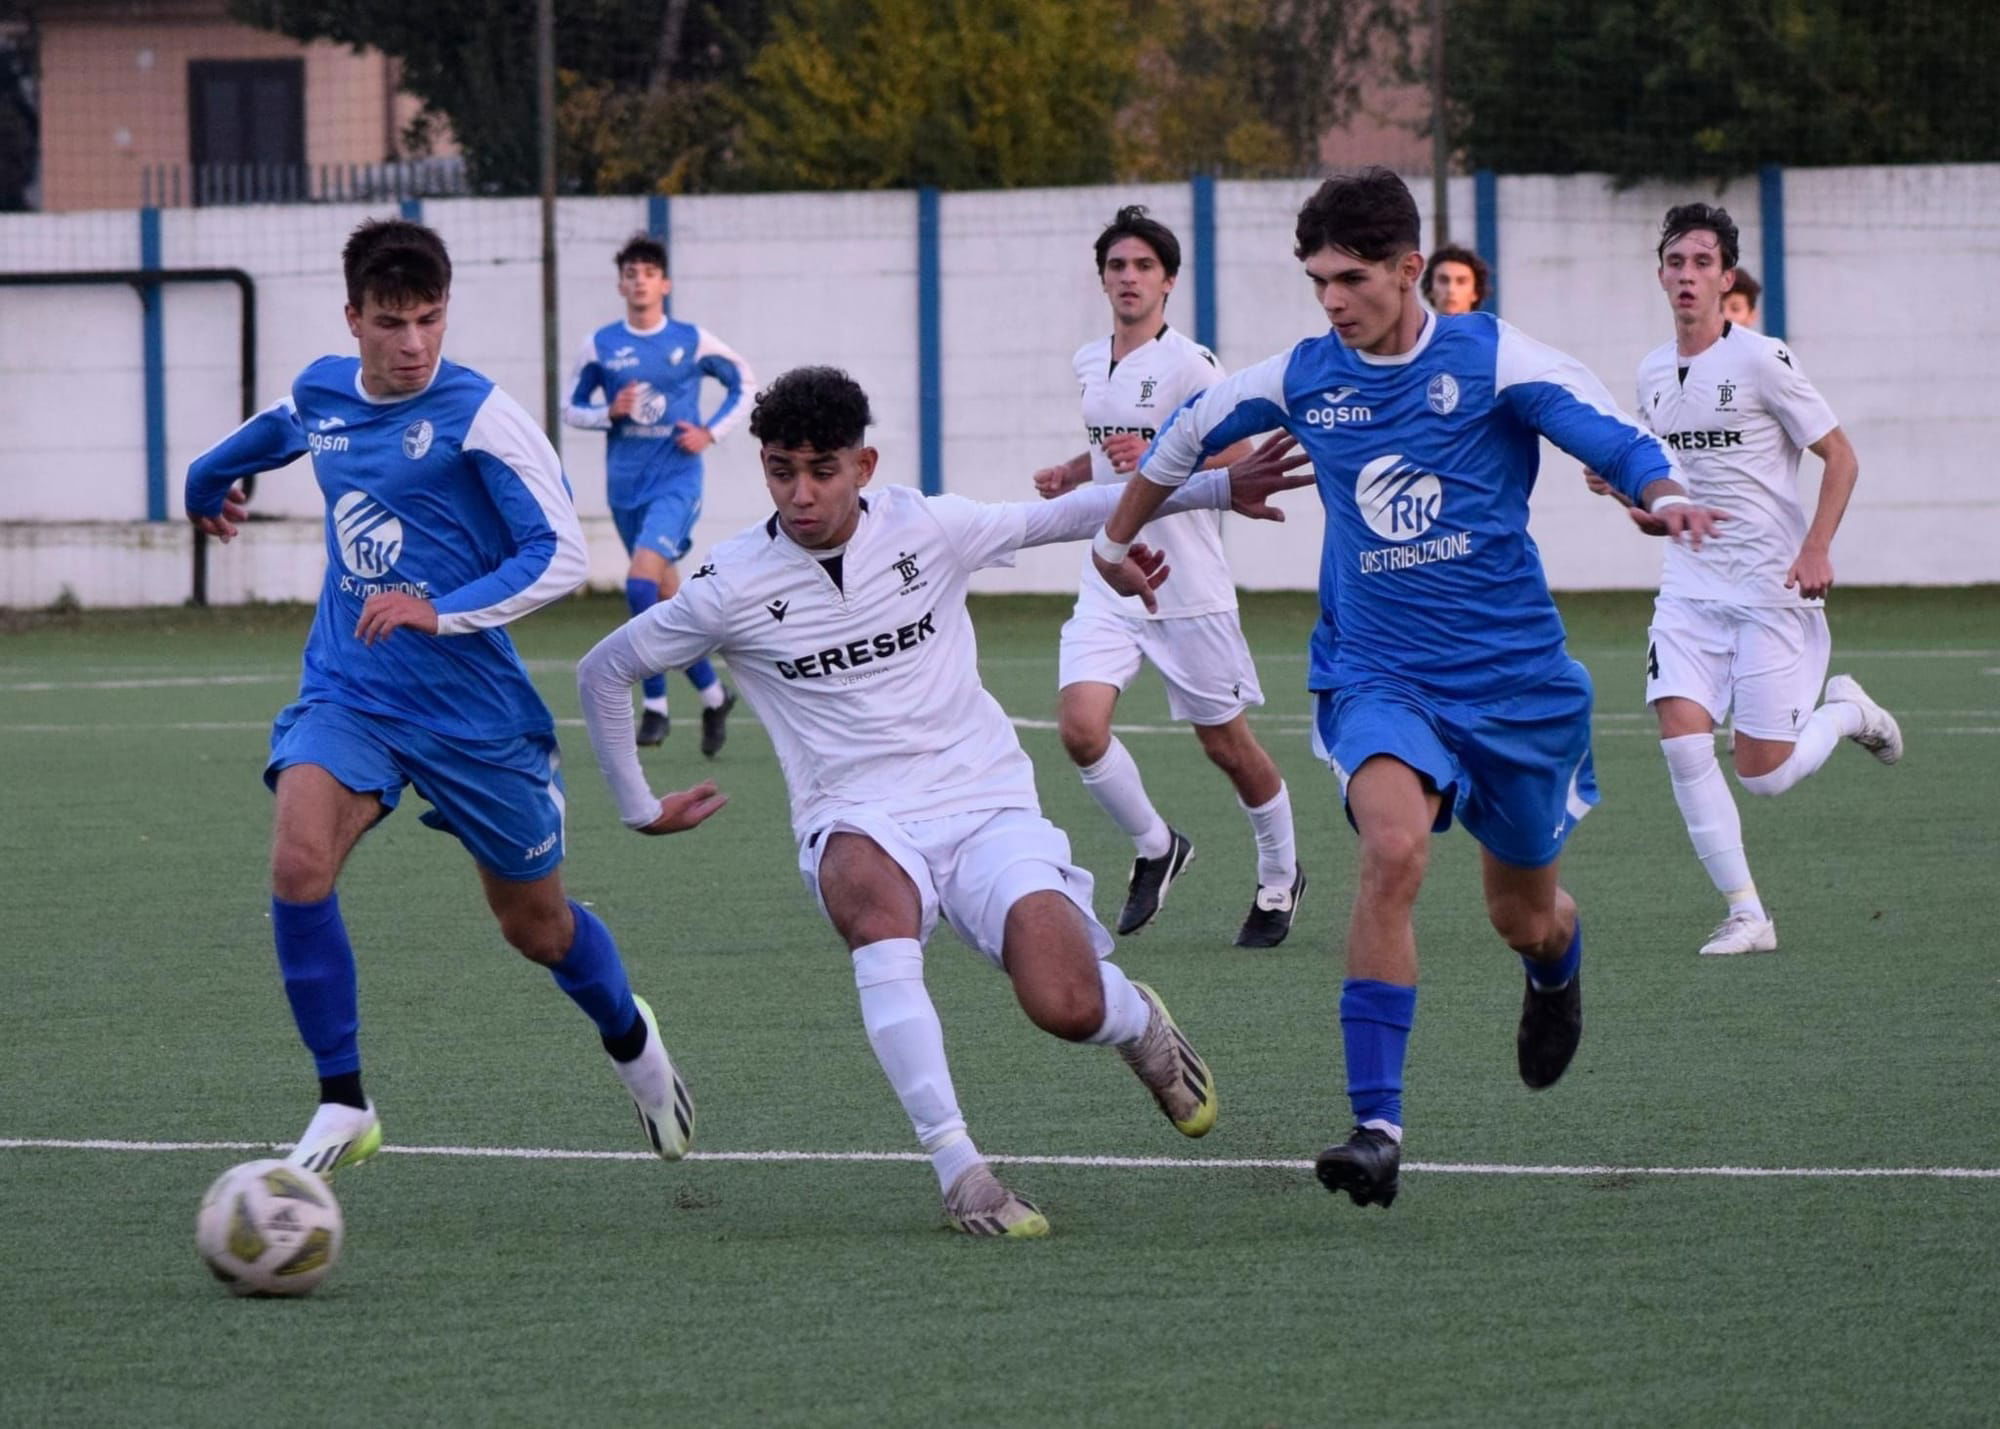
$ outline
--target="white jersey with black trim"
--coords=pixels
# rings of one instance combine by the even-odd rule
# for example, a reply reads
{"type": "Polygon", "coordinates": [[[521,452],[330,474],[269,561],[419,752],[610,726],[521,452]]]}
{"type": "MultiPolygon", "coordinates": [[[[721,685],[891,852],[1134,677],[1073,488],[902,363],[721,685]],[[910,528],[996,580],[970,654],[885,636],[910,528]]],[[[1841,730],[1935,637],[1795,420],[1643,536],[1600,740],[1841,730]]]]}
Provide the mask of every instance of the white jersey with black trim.
{"type": "MultiPolygon", "coordinates": [[[[1129,432],[1150,444],[1176,410],[1225,376],[1210,350],[1164,325],[1158,335],[1123,359],[1113,362],[1111,336],[1101,338],[1081,348],[1074,356],[1093,483],[1122,486],[1130,474],[1116,472],[1102,445],[1106,438],[1129,432]]],[[[1133,618],[1175,618],[1235,610],[1239,603],[1222,541],[1222,511],[1193,511],[1152,520],[1136,539],[1165,553],[1172,576],[1157,592],[1158,613],[1151,615],[1137,598],[1119,595],[1104,582],[1086,551],[1082,564],[1077,614],[1110,611],[1133,618]]]]}
{"type": "Polygon", "coordinates": [[[1730,518],[1696,551],[1680,543],[1666,543],[1660,593],[1681,598],[1769,606],[1821,606],[1783,583],[1804,542],[1808,523],[1798,494],[1800,452],[1835,429],[1838,420],[1783,342],[1730,323],[1719,340],[1687,360],[1671,341],[1647,355],[1638,369],[1637,396],[1640,419],[1675,451],[1692,499],[1725,512],[1730,518]]]}
{"type": "MultiPolygon", "coordinates": [[[[830,569],[831,552],[807,550],[787,537],[776,517],[718,545],[673,598],[655,605],[600,642],[579,666],[579,688],[590,737],[624,823],[641,828],[659,816],[632,740],[630,686],[636,679],[720,652],[771,737],[789,788],[794,833],[803,840],[851,811],[868,810],[902,822],[1005,807],[1039,810],[1032,768],[1007,715],[980,682],[975,635],[966,606],[967,578],[978,569],[1010,563],[1023,546],[1089,538],[1116,507],[1118,488],[1088,486],[1051,501],[990,504],[889,485],[867,492],[858,526],[830,569]]],[[[1228,507],[1227,473],[1205,473],[1173,497],[1172,510],[1228,507]]]]}

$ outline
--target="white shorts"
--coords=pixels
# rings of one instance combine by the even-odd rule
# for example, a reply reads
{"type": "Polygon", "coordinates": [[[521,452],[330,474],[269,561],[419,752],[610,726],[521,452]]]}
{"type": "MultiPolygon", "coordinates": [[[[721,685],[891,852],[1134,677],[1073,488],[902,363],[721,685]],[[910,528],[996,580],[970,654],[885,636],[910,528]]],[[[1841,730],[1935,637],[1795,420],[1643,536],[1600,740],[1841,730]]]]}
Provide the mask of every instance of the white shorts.
{"type": "Polygon", "coordinates": [[[1068,837],[1035,810],[1005,808],[903,823],[873,812],[846,813],[806,839],[800,847],[800,871],[823,915],[828,912],[819,881],[819,865],[831,834],[850,831],[870,839],[902,868],[919,892],[921,907],[920,941],[928,941],[941,912],[962,939],[1000,966],[1007,913],[1025,895],[1044,890],[1062,893],[1084,914],[1098,958],[1111,954],[1114,940],[1093,915],[1094,880],[1088,872],[1072,863],[1068,837]]]}
{"type": "Polygon", "coordinates": [[[1718,725],[1728,719],[1739,733],[1759,739],[1790,743],[1819,702],[1830,658],[1830,634],[1823,609],[1814,607],[1747,606],[1663,596],[1657,599],[1648,638],[1646,699],[1649,704],[1666,697],[1687,698],[1702,706],[1718,725]]]}
{"type": "Polygon", "coordinates": [[[1142,659],[1151,662],[1164,679],[1172,719],[1206,727],[1226,724],[1250,706],[1262,706],[1264,698],[1236,610],[1158,620],[1137,619],[1113,612],[1075,614],[1062,626],[1059,655],[1059,689],[1081,682],[1105,683],[1123,692],[1137,675],[1142,659]]]}

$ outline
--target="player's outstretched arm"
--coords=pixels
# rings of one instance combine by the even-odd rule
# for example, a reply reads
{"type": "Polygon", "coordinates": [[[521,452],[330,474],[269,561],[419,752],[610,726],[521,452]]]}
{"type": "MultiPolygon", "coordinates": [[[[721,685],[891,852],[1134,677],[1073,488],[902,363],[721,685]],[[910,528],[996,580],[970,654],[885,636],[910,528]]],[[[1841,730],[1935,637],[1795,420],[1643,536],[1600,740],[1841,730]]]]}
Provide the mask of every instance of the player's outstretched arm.
{"type": "Polygon", "coordinates": [[[696,826],[728,802],[711,784],[661,798],[653,795],[638,757],[631,707],[631,686],[651,675],[685,667],[719,648],[720,606],[710,579],[702,578],[691,582],[672,598],[650,608],[601,640],[578,665],[577,678],[582,712],[598,766],[611,791],[622,822],[636,831],[657,835],[696,826]]]}
{"type": "Polygon", "coordinates": [[[1043,499],[1052,499],[1079,487],[1090,479],[1090,458],[1087,452],[1061,463],[1035,471],[1032,480],[1033,487],[1043,499]]]}
{"type": "Polygon", "coordinates": [[[184,505],[190,521],[202,532],[227,542],[238,533],[238,524],[248,518],[247,500],[239,483],[244,479],[287,465],[308,450],[309,442],[298,418],[294,401],[289,395],[254,416],[191,462],[184,487],[184,505]]]}

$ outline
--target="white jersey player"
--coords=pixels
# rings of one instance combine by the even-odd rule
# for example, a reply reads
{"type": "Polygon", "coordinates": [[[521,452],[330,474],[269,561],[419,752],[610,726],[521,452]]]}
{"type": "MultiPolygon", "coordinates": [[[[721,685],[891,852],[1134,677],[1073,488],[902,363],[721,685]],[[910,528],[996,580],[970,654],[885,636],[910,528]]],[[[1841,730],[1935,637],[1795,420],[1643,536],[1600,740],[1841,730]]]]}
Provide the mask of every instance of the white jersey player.
{"type": "MultiPolygon", "coordinates": [[[[1257,891],[1235,942],[1242,947],[1275,947],[1289,933],[1306,880],[1297,858],[1290,801],[1282,776],[1249,727],[1245,711],[1264,702],[1256,670],[1240,626],[1234,581],[1224,552],[1220,512],[1192,511],[1149,522],[1142,539],[1164,555],[1172,576],[1147,603],[1112,591],[1083,552],[1079,598],[1059,644],[1059,734],[1092,797],[1134,842],[1135,855],[1118,933],[1136,933],[1156,916],[1169,888],[1193,859],[1193,844],[1155,811],[1132,756],[1110,728],[1118,699],[1147,661],[1161,673],[1173,719],[1190,723],[1209,758],[1229,777],[1252,828],[1257,852],[1257,891]]],[[[1165,324],[1164,309],[1180,266],[1176,235],[1137,205],[1121,209],[1095,242],[1096,269],[1110,304],[1115,330],[1078,351],[1074,360],[1088,445],[1084,454],[1035,474],[1035,486],[1047,498],[1086,484],[1120,488],[1168,417],[1223,376],[1213,354],[1165,324]]],[[[1224,467],[1249,449],[1244,442],[1210,464],[1224,467]]]]}
{"type": "MultiPolygon", "coordinates": [[[[1050,503],[982,504],[896,485],[867,492],[878,454],[862,444],[870,418],[866,396],[846,374],[825,367],[792,370],[759,396],[750,421],[776,511],[768,521],[720,545],[680,592],[607,637],[578,668],[589,735],[626,824],[647,833],[674,805],[651,794],[631,739],[630,681],[720,652],[771,734],[789,789],[802,878],[850,950],[866,1035],[934,1166],[952,1225],[974,1235],[1040,1236],[1046,1218],[996,1180],[967,1133],[944,1056],[941,1026],[923,984],[922,947],[940,915],[1007,974],[1029,1019],[1062,1039],[1116,1046],[1180,1132],[1199,1137],[1215,1122],[1214,1080],[1156,996],[1109,961],[1113,941],[1091,913],[1092,877],[1071,862],[1068,838],[1040,814],[1031,766],[1005,713],[981,685],[965,590],[972,571],[1009,562],[1020,547],[1088,537],[1116,502],[1115,490],[1087,490],[1050,503]]],[[[1251,457],[1233,477],[1244,511],[1274,516],[1261,497],[1302,482],[1274,452],[1251,457]]],[[[1233,475],[1216,472],[1176,509],[1227,506],[1233,475]]],[[[1159,558],[1146,552],[1138,569],[1162,576],[1159,558]]]]}
{"type": "Polygon", "coordinates": [[[1776,927],[1750,876],[1737,808],[1715,757],[1714,729],[1725,718],[1734,721],[1734,765],[1744,790],[1775,797],[1818,770],[1844,735],[1889,764],[1902,755],[1897,723],[1847,674],[1826,679],[1831,643],[1822,604],[1835,579],[1829,549],[1859,474],[1854,447],[1786,344],[1727,321],[1722,312],[1738,258],[1738,231],[1725,210],[1691,203],[1668,211],[1661,231],[1659,279],[1674,314],[1676,338],[1648,355],[1639,367],[1637,400],[1640,417],[1677,452],[1692,500],[1728,512],[1728,523],[1698,548],[1669,542],[1649,637],[1646,697],[1656,712],[1673,788],[1698,856],[1728,906],[1727,917],[1699,952],[1714,955],[1776,950],[1776,927]],[[1809,524],[1797,493],[1800,451],[1810,449],[1825,462],[1817,508],[1809,524]]]}

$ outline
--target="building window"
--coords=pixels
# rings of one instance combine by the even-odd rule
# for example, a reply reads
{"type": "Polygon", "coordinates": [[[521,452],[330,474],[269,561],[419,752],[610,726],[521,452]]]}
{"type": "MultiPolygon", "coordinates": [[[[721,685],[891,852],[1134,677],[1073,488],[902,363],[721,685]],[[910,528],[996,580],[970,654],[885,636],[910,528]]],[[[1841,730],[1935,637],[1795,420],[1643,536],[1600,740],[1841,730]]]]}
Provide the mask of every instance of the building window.
{"type": "Polygon", "coordinates": [[[263,166],[295,173],[304,167],[304,63],[299,59],[189,62],[190,159],[197,173],[227,166],[263,166]]]}

